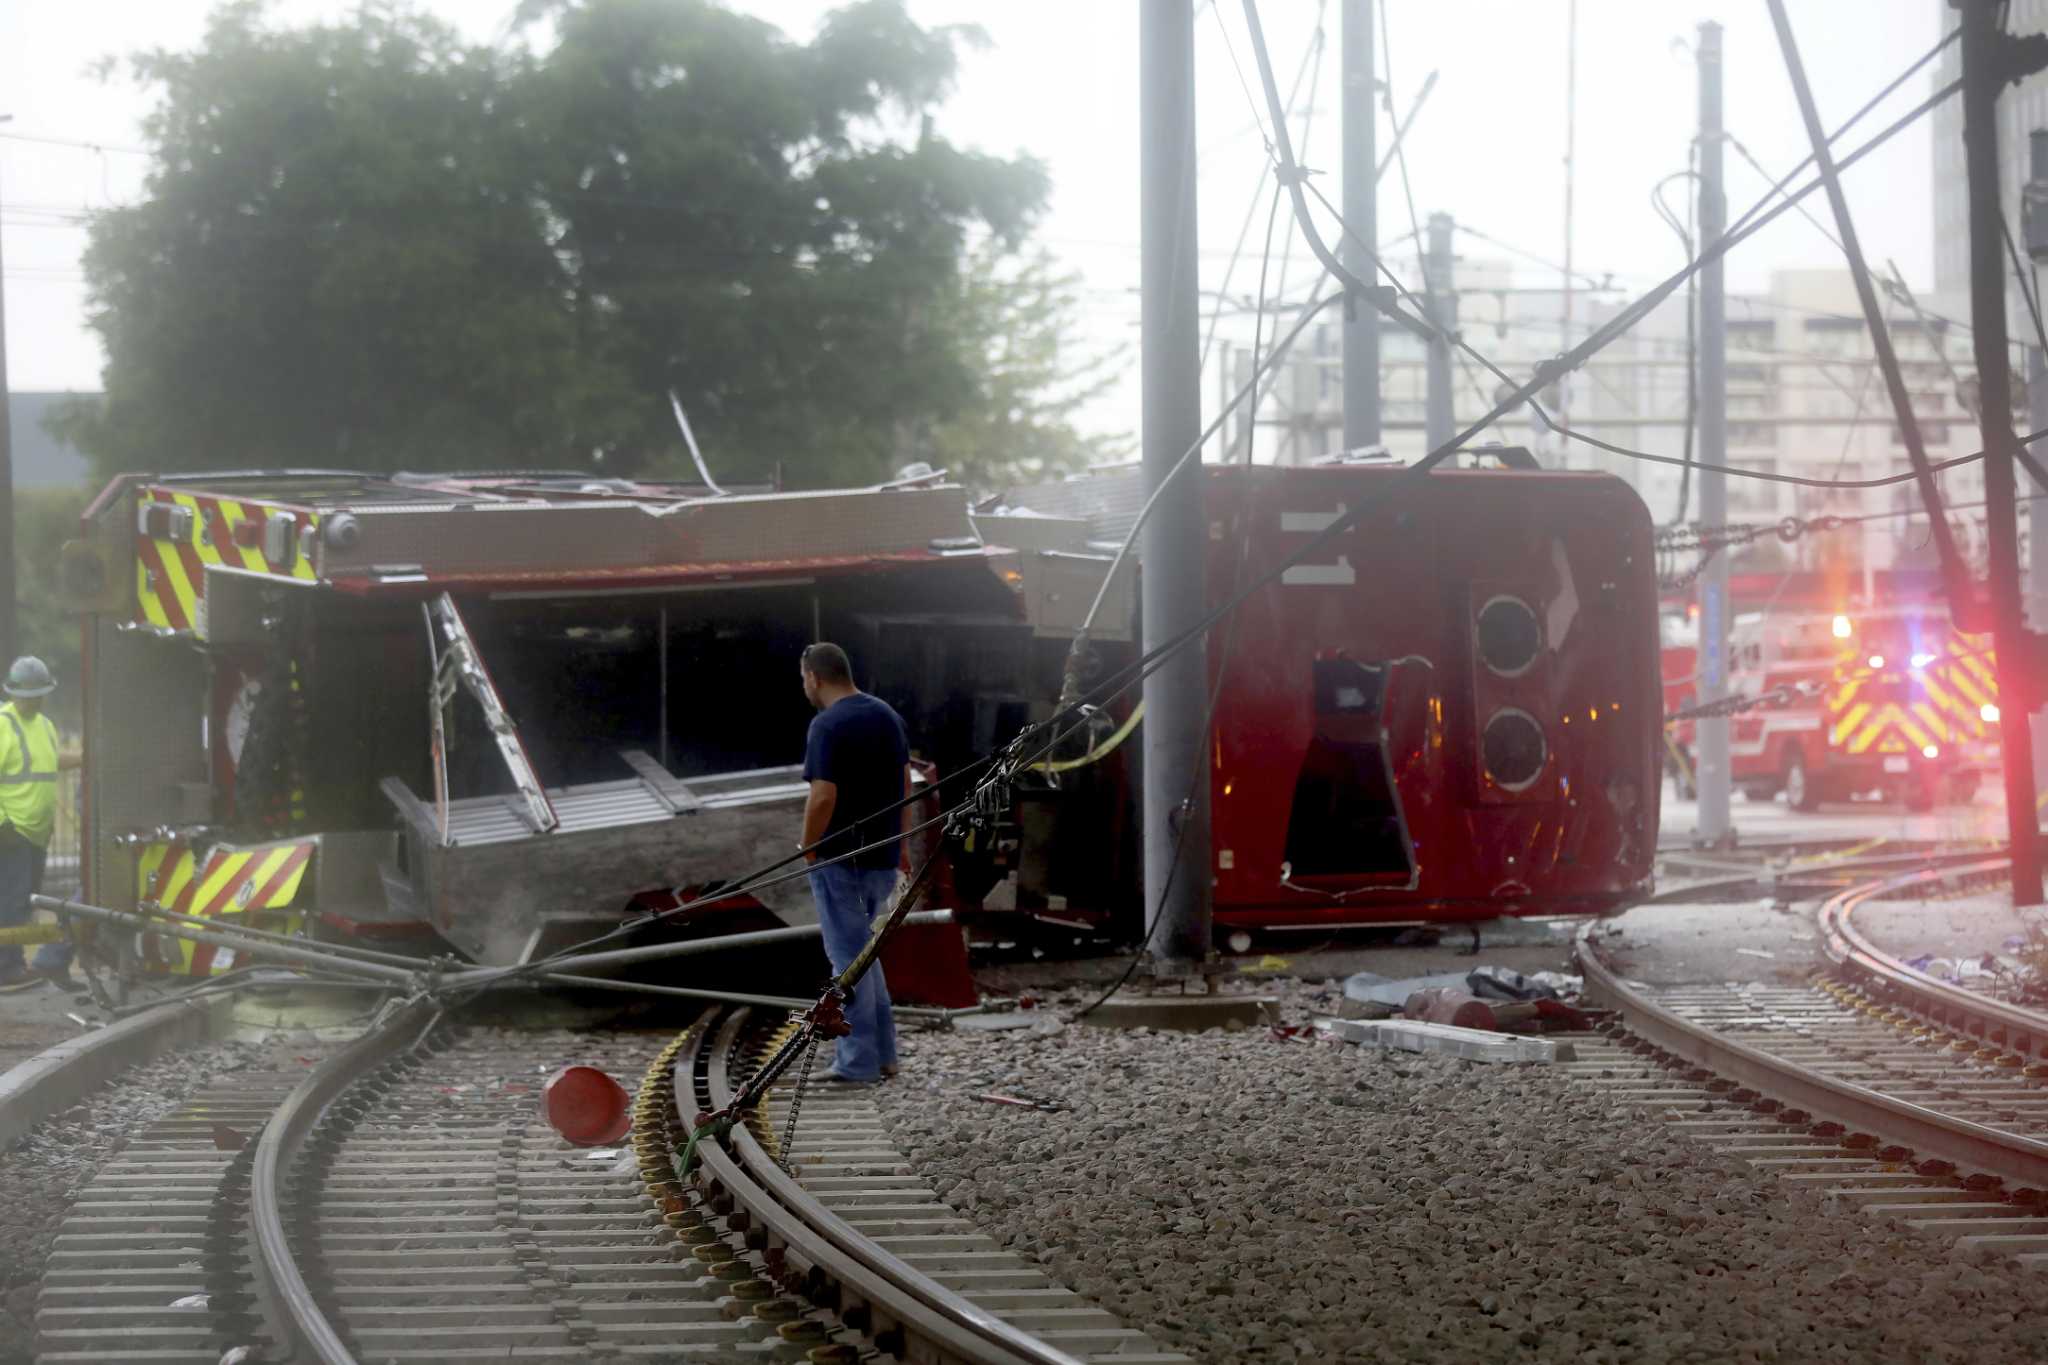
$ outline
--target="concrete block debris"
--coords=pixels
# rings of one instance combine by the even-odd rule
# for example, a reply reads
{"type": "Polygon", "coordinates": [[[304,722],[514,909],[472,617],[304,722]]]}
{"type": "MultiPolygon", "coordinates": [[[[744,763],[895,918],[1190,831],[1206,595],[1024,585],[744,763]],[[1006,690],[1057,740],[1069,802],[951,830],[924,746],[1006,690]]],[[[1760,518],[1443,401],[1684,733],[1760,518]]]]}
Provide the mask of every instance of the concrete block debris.
{"type": "Polygon", "coordinates": [[[1473,1061],[1550,1063],[1575,1060],[1574,1048],[1568,1043],[1407,1019],[1370,1021],[1327,1018],[1316,1020],[1316,1027],[1340,1039],[1363,1046],[1451,1056],[1473,1061]]]}

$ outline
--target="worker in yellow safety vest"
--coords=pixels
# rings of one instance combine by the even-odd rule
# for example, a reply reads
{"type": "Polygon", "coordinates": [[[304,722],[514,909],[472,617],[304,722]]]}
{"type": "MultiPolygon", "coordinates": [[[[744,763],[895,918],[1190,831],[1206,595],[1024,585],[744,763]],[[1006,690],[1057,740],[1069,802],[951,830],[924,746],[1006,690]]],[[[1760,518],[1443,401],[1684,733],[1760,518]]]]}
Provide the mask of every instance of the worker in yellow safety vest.
{"type": "MultiPolygon", "coordinates": [[[[40,891],[48,846],[55,826],[58,771],[80,766],[77,754],[61,752],[55,725],[43,712],[45,699],[57,688],[53,674],[39,658],[25,656],[13,662],[0,689],[9,700],[0,707],[0,929],[26,925],[32,916],[31,896],[40,891]]],[[[32,967],[25,969],[20,946],[0,943],[0,991],[18,991],[48,982],[64,990],[78,987],[69,970],[71,945],[63,942],[42,944],[32,967]]]]}

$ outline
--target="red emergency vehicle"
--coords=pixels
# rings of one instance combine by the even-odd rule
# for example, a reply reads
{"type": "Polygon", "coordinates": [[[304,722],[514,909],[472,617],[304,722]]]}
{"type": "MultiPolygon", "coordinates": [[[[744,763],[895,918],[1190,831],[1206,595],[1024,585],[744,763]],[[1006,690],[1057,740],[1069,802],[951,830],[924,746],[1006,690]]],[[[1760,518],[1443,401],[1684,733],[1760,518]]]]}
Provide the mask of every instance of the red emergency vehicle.
{"type": "Polygon", "coordinates": [[[1898,604],[1848,613],[1744,614],[1731,629],[1730,692],[1748,696],[1789,688],[1792,701],[1739,714],[1730,721],[1731,771],[1735,782],[1757,800],[1783,792],[1791,808],[1810,811],[1823,802],[1876,792],[1918,810],[1971,799],[1989,762],[1998,716],[1990,638],[1963,635],[1952,628],[1946,610],[1938,604],[1898,604]]]}
{"type": "MultiPolygon", "coordinates": [[[[1599,911],[1641,894],[1650,876],[1658,823],[1662,727],[1652,526],[1645,507],[1625,482],[1603,474],[1514,469],[1443,469],[1418,480],[1381,461],[1288,468],[1211,468],[1207,473],[1209,601],[1225,603],[1351,509],[1369,509],[1347,533],[1254,594],[1207,642],[1217,699],[1210,779],[1215,923],[1223,930],[1299,930],[1599,911]]],[[[1014,865],[995,869],[1019,908],[1078,919],[1138,905],[1135,743],[1020,796],[1014,865]]],[[[1047,553],[1107,553],[1129,527],[1145,491],[1136,469],[1014,492],[979,523],[991,543],[1036,536],[1047,553]]],[[[1122,712],[1106,717],[1096,751],[1117,738],[1122,712]]]]}

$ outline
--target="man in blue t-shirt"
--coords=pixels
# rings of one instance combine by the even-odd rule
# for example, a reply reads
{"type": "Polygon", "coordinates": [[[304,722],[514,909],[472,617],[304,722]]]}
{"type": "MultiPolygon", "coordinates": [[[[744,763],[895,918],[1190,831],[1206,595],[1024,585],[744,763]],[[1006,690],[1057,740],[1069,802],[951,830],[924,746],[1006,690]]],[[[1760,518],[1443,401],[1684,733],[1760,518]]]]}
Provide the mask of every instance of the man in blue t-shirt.
{"type": "MultiPolygon", "coordinates": [[[[809,726],[803,775],[809,786],[801,843],[811,867],[808,876],[822,926],[824,945],[835,974],[844,971],[866,944],[876,918],[886,913],[898,879],[899,844],[907,792],[909,753],[904,723],[891,706],[855,687],[846,651],[834,644],[817,642],[804,651],[799,669],[806,698],[820,711],[809,726]]],[[[876,962],[856,987],[845,1013],[852,1032],[837,1042],[826,1080],[870,1085],[897,1071],[897,1044],[890,999],[880,963],[876,962]]]]}

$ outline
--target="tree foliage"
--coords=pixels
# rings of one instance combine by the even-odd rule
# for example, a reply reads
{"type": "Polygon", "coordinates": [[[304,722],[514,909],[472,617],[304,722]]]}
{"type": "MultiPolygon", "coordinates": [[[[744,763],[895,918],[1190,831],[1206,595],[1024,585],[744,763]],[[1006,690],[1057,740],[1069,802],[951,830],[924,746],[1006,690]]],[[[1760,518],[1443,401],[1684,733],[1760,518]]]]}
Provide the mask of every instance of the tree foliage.
{"type": "Polygon", "coordinates": [[[1041,166],[955,147],[935,130],[968,31],[917,26],[898,0],[861,0],[831,14],[808,44],[705,0],[531,0],[520,13],[527,42],[470,46],[441,24],[397,5],[372,5],[341,25],[270,27],[260,0],[239,0],[216,13],[197,51],[144,53],[133,70],[163,95],[145,130],[156,157],[144,199],[96,220],[85,265],[107,358],[105,405],[60,419],[103,470],[319,465],[372,469],[571,467],[622,473],[670,467],[681,452],[665,394],[677,391],[721,478],[762,478],[778,466],[797,485],[872,479],[915,459],[986,473],[1071,464],[1092,452],[1068,420],[1090,367],[1070,361],[1071,286],[1024,246],[1048,188],[1041,166]]]}
{"type": "Polygon", "coordinates": [[[58,568],[62,543],[78,534],[79,520],[90,494],[78,487],[30,487],[16,490],[13,552],[17,591],[17,653],[40,656],[54,671],[60,685],[50,704],[53,715],[68,728],[75,724],[79,713],[80,635],[77,619],[61,610],[58,568]]]}

